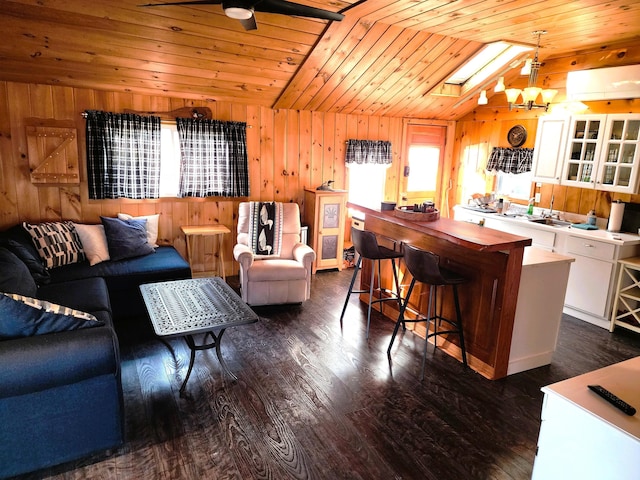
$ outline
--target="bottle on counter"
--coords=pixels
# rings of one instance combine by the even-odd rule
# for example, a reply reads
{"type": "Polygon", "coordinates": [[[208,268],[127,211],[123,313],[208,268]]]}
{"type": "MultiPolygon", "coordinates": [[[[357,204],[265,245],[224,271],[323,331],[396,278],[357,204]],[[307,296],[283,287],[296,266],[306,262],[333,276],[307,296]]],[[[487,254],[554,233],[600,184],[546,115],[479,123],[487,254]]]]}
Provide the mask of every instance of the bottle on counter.
{"type": "Polygon", "coordinates": [[[590,210],[587,216],[587,223],[590,225],[596,225],[596,222],[597,218],[594,210],[590,210]]]}
{"type": "Polygon", "coordinates": [[[504,201],[503,199],[499,199],[496,205],[496,210],[498,214],[502,214],[503,213],[504,205],[504,201]]]}
{"type": "Polygon", "coordinates": [[[529,215],[533,215],[534,206],[535,198],[532,198],[529,200],[527,214],[529,215]]]}

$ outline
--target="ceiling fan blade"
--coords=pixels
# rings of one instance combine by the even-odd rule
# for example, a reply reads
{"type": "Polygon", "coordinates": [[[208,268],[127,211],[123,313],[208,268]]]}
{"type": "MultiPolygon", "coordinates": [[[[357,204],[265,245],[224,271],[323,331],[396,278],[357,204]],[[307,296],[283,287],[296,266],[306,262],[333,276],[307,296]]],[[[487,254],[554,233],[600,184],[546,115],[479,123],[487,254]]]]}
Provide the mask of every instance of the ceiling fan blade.
{"type": "Polygon", "coordinates": [[[179,2],[163,3],[152,3],[137,5],[141,7],[166,6],[187,5],[208,5],[221,4],[223,0],[194,0],[190,1],[179,2]]]}
{"type": "Polygon", "coordinates": [[[308,17],[322,19],[339,21],[343,19],[344,15],[334,12],[287,1],[288,0],[259,0],[254,6],[255,11],[278,14],[308,17]]]}
{"type": "Polygon", "coordinates": [[[257,30],[257,26],[255,18],[256,17],[252,15],[249,19],[241,19],[239,20],[244,29],[248,31],[253,30],[257,30]]]}

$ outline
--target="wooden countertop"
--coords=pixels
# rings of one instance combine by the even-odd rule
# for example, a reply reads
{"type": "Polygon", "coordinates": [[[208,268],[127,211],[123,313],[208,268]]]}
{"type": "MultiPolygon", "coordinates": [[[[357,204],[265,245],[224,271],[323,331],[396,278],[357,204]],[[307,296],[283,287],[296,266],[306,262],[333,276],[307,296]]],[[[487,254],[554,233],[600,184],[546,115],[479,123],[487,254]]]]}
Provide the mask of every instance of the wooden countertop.
{"type": "Polygon", "coordinates": [[[461,222],[450,219],[444,218],[431,222],[414,222],[396,217],[392,211],[380,211],[350,203],[346,205],[365,214],[365,228],[366,226],[366,216],[372,216],[403,227],[412,229],[449,242],[462,247],[481,252],[493,252],[502,251],[525,247],[532,244],[531,238],[523,237],[487,228],[467,222],[461,222]]]}
{"type": "MultiPolygon", "coordinates": [[[[364,229],[396,243],[409,244],[421,249],[430,251],[438,255],[443,266],[459,273],[468,280],[460,289],[462,315],[464,319],[464,335],[468,363],[471,368],[490,379],[497,379],[506,376],[508,371],[511,343],[525,248],[533,243],[531,239],[491,229],[475,224],[443,218],[432,222],[415,222],[397,217],[393,211],[383,211],[362,207],[349,202],[348,206],[364,215],[364,229]]],[[[419,285],[412,295],[409,307],[415,312],[426,312],[428,286],[419,285]]],[[[439,339],[438,346],[457,358],[462,358],[458,339],[454,335],[446,339],[439,339]]],[[[363,272],[361,276],[361,290],[368,290],[372,262],[363,262],[363,272]]],[[[444,318],[452,318],[456,314],[452,302],[442,302],[444,318]]],[[[382,285],[392,289],[393,279],[389,268],[382,275],[382,285]]],[[[385,316],[396,319],[397,315],[392,302],[387,302],[385,316]]],[[[426,334],[424,324],[416,324],[416,332],[422,336],[426,334]]],[[[539,256],[535,261],[550,261],[539,256]]],[[[401,270],[405,268],[401,261],[401,270]]]]}

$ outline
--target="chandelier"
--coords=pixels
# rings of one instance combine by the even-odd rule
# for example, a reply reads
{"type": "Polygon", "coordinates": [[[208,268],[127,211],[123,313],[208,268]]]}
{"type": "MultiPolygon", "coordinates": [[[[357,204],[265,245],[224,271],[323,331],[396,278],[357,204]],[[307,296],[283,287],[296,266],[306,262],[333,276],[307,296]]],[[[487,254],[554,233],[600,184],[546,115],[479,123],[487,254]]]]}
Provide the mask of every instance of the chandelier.
{"type": "Polygon", "coordinates": [[[527,110],[531,110],[535,108],[542,108],[546,111],[558,91],[554,89],[543,89],[536,86],[539,71],[541,64],[538,59],[541,35],[546,34],[546,30],[538,30],[531,33],[537,36],[537,45],[533,59],[527,59],[521,71],[522,75],[529,75],[528,86],[522,90],[514,88],[504,90],[506,95],[509,106],[509,111],[513,108],[522,108],[527,110]],[[543,103],[535,103],[540,95],[543,103]],[[520,96],[522,96],[522,103],[517,103],[520,96]]]}

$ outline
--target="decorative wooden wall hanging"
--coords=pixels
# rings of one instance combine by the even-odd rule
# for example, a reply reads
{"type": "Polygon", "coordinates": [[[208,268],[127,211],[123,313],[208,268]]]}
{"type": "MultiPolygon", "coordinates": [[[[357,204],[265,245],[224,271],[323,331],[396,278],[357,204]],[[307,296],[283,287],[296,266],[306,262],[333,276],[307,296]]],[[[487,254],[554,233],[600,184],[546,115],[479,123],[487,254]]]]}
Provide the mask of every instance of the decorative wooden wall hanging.
{"type": "Polygon", "coordinates": [[[206,107],[183,107],[169,111],[141,111],[128,109],[124,109],[124,113],[131,113],[141,115],[154,115],[159,117],[164,120],[172,120],[179,117],[183,118],[212,119],[212,112],[210,108],[206,107]]]}
{"type": "Polygon", "coordinates": [[[26,131],[31,182],[35,184],[80,184],[79,172],[77,138],[77,130],[74,122],[70,120],[38,119],[26,119],[26,131]]]}

